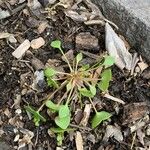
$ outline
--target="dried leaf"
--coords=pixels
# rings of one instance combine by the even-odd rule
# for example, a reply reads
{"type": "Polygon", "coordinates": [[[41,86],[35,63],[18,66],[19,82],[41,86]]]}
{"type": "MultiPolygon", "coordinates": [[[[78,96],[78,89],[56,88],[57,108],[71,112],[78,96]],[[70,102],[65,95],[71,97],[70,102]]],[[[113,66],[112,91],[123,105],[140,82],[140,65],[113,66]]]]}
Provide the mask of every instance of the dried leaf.
{"type": "Polygon", "coordinates": [[[106,132],[103,138],[103,141],[108,141],[110,137],[114,137],[114,139],[115,139],[119,142],[123,141],[123,137],[122,133],[120,129],[114,126],[110,125],[108,125],[106,129],[106,132]]]}
{"type": "Polygon", "coordinates": [[[115,59],[115,63],[122,71],[125,67],[127,70],[131,70],[132,58],[132,56],[127,50],[124,43],[120,37],[119,37],[108,23],[107,22],[105,26],[106,36],[106,48],[110,56],[114,57],[115,59]]]}

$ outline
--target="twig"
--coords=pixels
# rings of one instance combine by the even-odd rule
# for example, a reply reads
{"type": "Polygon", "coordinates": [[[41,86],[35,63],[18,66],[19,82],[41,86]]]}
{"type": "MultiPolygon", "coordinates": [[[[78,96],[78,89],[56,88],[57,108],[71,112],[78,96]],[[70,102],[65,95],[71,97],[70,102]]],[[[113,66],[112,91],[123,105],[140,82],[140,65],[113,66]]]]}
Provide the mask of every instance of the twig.
{"type": "Polygon", "coordinates": [[[105,97],[112,100],[116,102],[118,102],[122,104],[124,104],[126,103],[122,100],[112,96],[107,93],[103,95],[105,96],[103,97],[105,97]]]}

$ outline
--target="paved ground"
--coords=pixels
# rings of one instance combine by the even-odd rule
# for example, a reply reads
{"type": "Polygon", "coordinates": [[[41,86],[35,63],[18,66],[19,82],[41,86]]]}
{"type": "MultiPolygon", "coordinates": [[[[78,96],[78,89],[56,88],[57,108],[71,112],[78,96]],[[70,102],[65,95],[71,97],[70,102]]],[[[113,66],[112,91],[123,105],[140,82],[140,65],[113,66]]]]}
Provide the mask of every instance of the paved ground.
{"type": "Polygon", "coordinates": [[[109,19],[116,23],[119,26],[120,30],[124,36],[128,38],[128,40],[132,46],[134,46],[150,63],[150,0],[92,0],[101,7],[105,16],[109,19]]]}

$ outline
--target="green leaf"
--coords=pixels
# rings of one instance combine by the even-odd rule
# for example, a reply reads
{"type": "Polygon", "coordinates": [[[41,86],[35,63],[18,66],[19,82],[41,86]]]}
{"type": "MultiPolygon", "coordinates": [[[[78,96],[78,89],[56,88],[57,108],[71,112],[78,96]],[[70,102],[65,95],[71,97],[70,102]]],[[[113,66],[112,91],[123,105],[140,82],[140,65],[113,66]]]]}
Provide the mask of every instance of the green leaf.
{"type": "Polygon", "coordinates": [[[58,133],[57,136],[56,140],[57,138],[57,145],[60,146],[61,146],[64,139],[64,133],[58,133]]]}
{"type": "Polygon", "coordinates": [[[110,81],[112,78],[112,74],[111,69],[107,69],[103,71],[101,75],[102,80],[106,80],[110,81]]]}
{"type": "Polygon", "coordinates": [[[45,105],[49,108],[56,111],[59,111],[60,107],[61,106],[54,103],[50,100],[49,100],[47,101],[46,101],[45,105]]]}
{"type": "Polygon", "coordinates": [[[61,105],[59,111],[59,118],[63,118],[69,116],[70,116],[70,111],[68,105],[61,105]]]}
{"type": "Polygon", "coordinates": [[[51,42],[51,47],[61,49],[61,41],[60,40],[56,40],[51,42]]]}
{"type": "Polygon", "coordinates": [[[59,86],[57,82],[57,81],[54,80],[50,78],[47,78],[47,83],[49,87],[51,87],[58,88],[59,86]]]}
{"type": "Polygon", "coordinates": [[[85,88],[80,88],[79,91],[81,95],[88,97],[93,97],[94,96],[91,91],[85,88]]]}
{"type": "Polygon", "coordinates": [[[88,69],[89,69],[90,65],[88,64],[84,65],[83,64],[81,68],[79,68],[79,71],[84,71],[88,69]]]}
{"type": "Polygon", "coordinates": [[[111,69],[106,69],[106,71],[105,69],[101,75],[101,80],[98,84],[99,89],[103,91],[103,92],[108,90],[109,86],[109,82],[111,81],[112,77],[111,69]]]}
{"type": "Polygon", "coordinates": [[[48,78],[53,76],[58,73],[57,72],[57,71],[52,68],[46,68],[44,71],[44,75],[48,78]]]}
{"type": "Polygon", "coordinates": [[[94,85],[90,85],[90,90],[94,97],[96,94],[96,87],[94,85]]]}
{"type": "Polygon", "coordinates": [[[50,130],[54,133],[61,133],[73,131],[75,129],[71,128],[64,129],[58,128],[50,128],[50,130]]]}
{"type": "Polygon", "coordinates": [[[76,62],[77,64],[81,61],[83,57],[82,53],[79,53],[76,57],[76,62]]]}
{"type": "Polygon", "coordinates": [[[105,59],[103,64],[105,67],[106,68],[112,66],[115,62],[115,58],[111,56],[105,56],[105,59]]]}
{"type": "Polygon", "coordinates": [[[70,91],[72,87],[72,82],[70,80],[69,82],[66,86],[67,91],[70,91]]]}
{"type": "Polygon", "coordinates": [[[100,111],[102,112],[97,112],[92,120],[92,128],[94,128],[98,126],[102,121],[109,119],[112,115],[112,114],[105,111],[100,111]]]}
{"type": "Polygon", "coordinates": [[[63,118],[57,117],[55,118],[55,122],[57,125],[58,126],[63,129],[67,129],[68,125],[69,127],[70,121],[70,115],[67,116],[63,118]]]}
{"type": "Polygon", "coordinates": [[[41,121],[46,122],[46,120],[42,115],[41,116],[39,112],[34,110],[31,106],[25,106],[25,109],[30,113],[33,115],[33,120],[35,124],[35,126],[39,126],[39,122],[41,121]]]}
{"type": "Polygon", "coordinates": [[[98,85],[99,89],[103,91],[104,92],[108,90],[109,86],[109,81],[107,80],[101,80],[99,84],[98,82],[98,85]]]}

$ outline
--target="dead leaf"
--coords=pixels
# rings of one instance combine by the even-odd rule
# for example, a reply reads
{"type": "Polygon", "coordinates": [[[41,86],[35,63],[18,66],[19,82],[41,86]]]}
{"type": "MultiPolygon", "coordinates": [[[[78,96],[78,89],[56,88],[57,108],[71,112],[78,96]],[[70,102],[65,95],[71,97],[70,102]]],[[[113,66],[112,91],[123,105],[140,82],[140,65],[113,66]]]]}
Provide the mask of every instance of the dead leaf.
{"type": "Polygon", "coordinates": [[[8,10],[2,10],[0,7],[0,19],[3,19],[8,17],[11,16],[8,10]]]}
{"type": "Polygon", "coordinates": [[[77,130],[75,139],[76,145],[77,150],[84,150],[83,147],[83,139],[81,133],[78,131],[77,130]]]}
{"type": "Polygon", "coordinates": [[[123,41],[122,40],[115,32],[109,24],[110,23],[106,23],[105,27],[106,35],[106,40],[105,38],[106,45],[106,49],[108,52],[110,56],[115,57],[115,63],[122,71],[125,67],[127,70],[131,70],[132,59],[132,55],[128,52],[123,41]]]}
{"type": "Polygon", "coordinates": [[[119,142],[123,141],[123,137],[122,133],[120,129],[114,126],[110,125],[108,125],[106,129],[105,136],[104,134],[103,141],[108,141],[110,137],[113,137],[115,139],[119,142]]]}
{"type": "Polygon", "coordinates": [[[12,54],[15,58],[20,59],[30,47],[30,41],[26,39],[13,53],[12,54]]]}
{"type": "Polygon", "coordinates": [[[144,142],[145,134],[146,133],[142,132],[142,129],[138,129],[137,132],[137,136],[141,144],[144,146],[146,144],[144,142]]]}
{"type": "Polygon", "coordinates": [[[4,39],[8,38],[13,34],[11,34],[7,32],[1,32],[0,35],[0,39],[4,39]]]}

